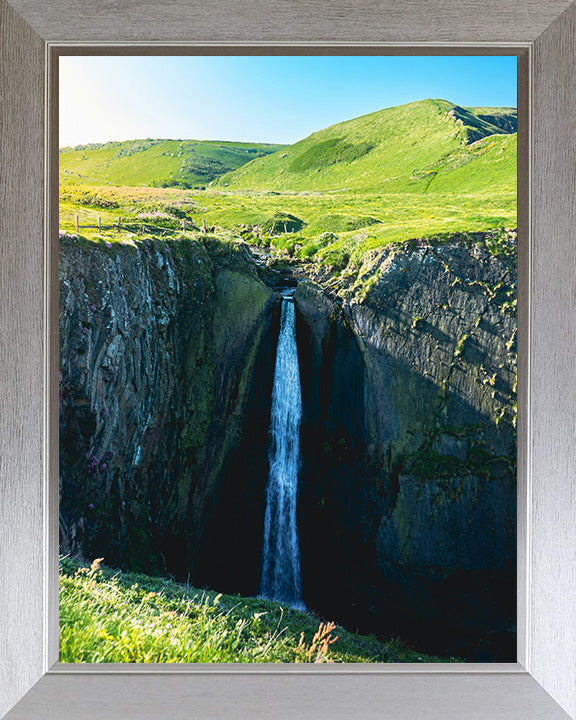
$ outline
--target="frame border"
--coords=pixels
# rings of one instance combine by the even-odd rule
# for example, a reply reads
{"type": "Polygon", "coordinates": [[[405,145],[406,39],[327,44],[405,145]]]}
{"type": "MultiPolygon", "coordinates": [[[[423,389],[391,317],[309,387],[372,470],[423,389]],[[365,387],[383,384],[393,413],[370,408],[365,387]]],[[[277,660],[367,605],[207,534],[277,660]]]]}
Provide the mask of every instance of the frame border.
{"type": "MultiPolygon", "coordinates": [[[[427,710],[427,717],[509,718],[513,720],[567,718],[538,683],[576,718],[576,630],[572,604],[576,593],[576,570],[569,559],[576,556],[576,493],[567,480],[576,470],[576,456],[570,445],[576,413],[566,390],[576,384],[571,348],[576,332],[571,316],[576,267],[568,242],[576,227],[576,150],[574,146],[576,95],[573,78],[576,55],[576,6],[557,0],[508,0],[504,11],[519,14],[514,34],[522,40],[505,44],[526,48],[532,52],[532,99],[533,135],[529,211],[534,239],[527,261],[532,302],[525,327],[538,327],[536,342],[525,340],[528,362],[525,420],[529,441],[524,460],[526,481],[534,480],[527,494],[526,600],[527,645],[523,654],[527,673],[519,666],[513,676],[491,672],[479,674],[474,666],[461,673],[402,670],[357,673],[352,677],[333,674],[316,681],[317,674],[286,678],[262,671],[249,679],[209,672],[192,676],[179,672],[98,675],[47,673],[49,611],[41,556],[50,550],[50,528],[42,523],[48,513],[48,496],[41,493],[43,470],[53,471],[47,444],[52,415],[45,398],[52,377],[44,373],[55,339],[47,312],[47,288],[54,276],[54,262],[45,270],[38,239],[46,222],[48,203],[41,193],[51,176],[43,141],[42,120],[48,101],[43,80],[50,44],[43,37],[54,37],[55,19],[61,23],[62,45],[76,32],[91,45],[128,27],[127,19],[141,12],[151,31],[171,38],[156,44],[163,53],[177,34],[155,21],[151,0],[137,8],[128,0],[116,3],[122,20],[116,28],[89,13],[93,26],[80,25],[77,12],[84,0],[53,0],[48,8],[22,0],[0,0],[0,225],[2,261],[0,265],[0,333],[12,341],[0,350],[0,383],[6,395],[0,427],[0,448],[3,457],[0,490],[0,575],[10,580],[0,590],[0,625],[5,642],[0,652],[0,715],[6,711],[40,678],[33,690],[9,714],[9,718],[72,718],[82,709],[85,718],[106,716],[112,718],[190,717],[190,710],[202,717],[264,717],[275,709],[275,717],[348,717],[351,710],[366,717],[382,717],[387,696],[398,703],[389,716],[399,720],[427,710]],[[560,334],[552,326],[550,312],[564,319],[560,334]],[[136,691],[132,705],[126,705],[126,695],[136,691]],[[188,708],[176,707],[187,697],[188,708]]],[[[453,17],[440,17],[435,27],[443,43],[429,41],[428,0],[411,0],[401,12],[388,2],[370,8],[380,21],[386,11],[396,23],[400,14],[424,40],[418,42],[389,43],[390,29],[376,26],[383,36],[379,46],[454,47],[473,46],[453,17]]],[[[471,22],[481,36],[501,36],[502,13],[489,2],[492,12],[482,28],[471,22]]],[[[222,21],[237,22],[232,8],[221,9],[212,24],[215,37],[227,39],[222,21]]],[[[241,22],[235,31],[234,45],[249,44],[254,30],[241,22]]],[[[450,3],[460,13],[473,5],[467,0],[450,3]]],[[[375,37],[365,19],[359,24],[364,37],[375,37]]],[[[359,8],[340,0],[350,19],[359,8]]],[[[311,29],[325,28],[320,11],[311,29]]],[[[171,5],[186,19],[182,3],[171,5]]],[[[262,11],[252,2],[247,15],[262,11]]],[[[368,50],[375,41],[354,44],[368,50]]],[[[102,9],[106,0],[98,0],[90,5],[102,9]]],[[[434,3],[445,11],[447,2],[434,3]]],[[[337,29],[338,19],[327,25],[337,29]]]]}

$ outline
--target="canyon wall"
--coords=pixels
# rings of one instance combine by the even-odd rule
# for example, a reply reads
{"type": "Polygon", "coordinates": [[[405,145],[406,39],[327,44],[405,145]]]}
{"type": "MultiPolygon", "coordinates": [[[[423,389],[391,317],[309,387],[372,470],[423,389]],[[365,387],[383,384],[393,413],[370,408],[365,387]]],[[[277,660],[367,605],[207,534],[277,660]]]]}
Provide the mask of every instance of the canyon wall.
{"type": "MultiPolygon", "coordinates": [[[[475,660],[515,661],[516,448],[515,434],[516,346],[516,257],[514,233],[458,235],[438,243],[414,242],[372,251],[337,274],[316,266],[296,289],[297,333],[303,404],[298,522],[300,529],[304,602],[325,617],[385,637],[397,634],[423,650],[475,660]]],[[[257,594],[259,582],[272,382],[279,325],[279,296],[259,279],[274,285],[274,275],[257,269],[247,245],[213,239],[115,244],[111,247],[63,238],[60,253],[60,504],[61,550],[147,573],[165,573],[222,591],[257,594]]]]}
{"type": "Polygon", "coordinates": [[[195,241],[151,241],[110,245],[63,238],[60,249],[60,507],[61,551],[80,554],[87,558],[104,555],[107,564],[149,572],[169,572],[185,579],[195,562],[222,470],[239,439],[247,394],[262,338],[268,339],[275,294],[259,280],[247,246],[213,240],[195,241]]]}
{"type": "Polygon", "coordinates": [[[457,236],[441,244],[418,242],[367,253],[353,272],[344,273],[336,282],[319,271],[315,282],[301,282],[295,295],[301,329],[299,338],[304,376],[308,376],[308,412],[301,435],[316,438],[310,446],[303,438],[302,525],[320,532],[302,531],[304,585],[316,601],[328,586],[332,612],[365,631],[397,634],[437,651],[477,659],[515,660],[516,466],[515,418],[516,364],[516,263],[514,234],[457,236]],[[305,563],[316,547],[314,567],[305,563]]]}

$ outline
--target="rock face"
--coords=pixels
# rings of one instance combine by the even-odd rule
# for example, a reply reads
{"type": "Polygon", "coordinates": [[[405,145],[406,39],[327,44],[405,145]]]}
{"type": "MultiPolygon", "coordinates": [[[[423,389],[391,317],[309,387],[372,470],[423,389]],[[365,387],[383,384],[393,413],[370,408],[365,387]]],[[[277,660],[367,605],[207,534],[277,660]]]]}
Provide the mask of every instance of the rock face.
{"type": "MultiPolygon", "coordinates": [[[[376,250],[336,275],[319,271],[296,289],[297,335],[303,404],[298,519],[304,601],[308,606],[352,629],[404,638],[423,651],[475,660],[515,661],[516,464],[515,455],[516,317],[516,262],[514,234],[498,233],[451,237],[437,244],[417,242],[376,250]]],[[[259,583],[272,383],[279,326],[279,295],[262,283],[246,245],[206,238],[200,241],[143,242],[109,247],[63,239],[60,254],[60,341],[61,551],[105,558],[106,564],[153,573],[166,573],[223,591],[257,594],[259,583]]]]}
{"type": "Polygon", "coordinates": [[[309,528],[302,541],[303,581],[316,606],[326,607],[350,625],[386,634],[395,633],[433,651],[480,660],[515,660],[516,463],[515,459],[516,319],[515,315],[516,271],[514,235],[480,235],[461,237],[436,245],[417,243],[371,252],[352,276],[342,278],[336,293],[327,293],[322,281],[301,283],[295,295],[301,330],[299,340],[304,388],[308,387],[307,413],[303,419],[302,526],[309,528]],[[315,557],[314,568],[306,565],[306,557],[315,557]]]}
{"type": "Polygon", "coordinates": [[[75,552],[89,558],[104,556],[107,563],[148,572],[169,572],[184,579],[194,566],[220,476],[240,438],[242,419],[262,338],[268,338],[275,294],[260,281],[246,247],[212,241],[153,242],[107,247],[64,240],[60,250],[60,496],[61,552],[75,552]]]}

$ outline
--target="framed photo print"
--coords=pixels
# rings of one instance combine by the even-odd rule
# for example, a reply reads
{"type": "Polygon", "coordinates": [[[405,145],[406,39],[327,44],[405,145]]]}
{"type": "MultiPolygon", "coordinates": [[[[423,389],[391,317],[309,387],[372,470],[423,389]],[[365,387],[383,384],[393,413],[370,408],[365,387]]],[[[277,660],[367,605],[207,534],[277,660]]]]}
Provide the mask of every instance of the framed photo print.
{"type": "Polygon", "coordinates": [[[333,6],[328,38],[315,18],[286,18],[288,33],[278,37],[278,15],[261,20],[264,36],[256,42],[249,29],[257,9],[245,6],[236,27],[230,6],[192,18],[189,7],[116,7],[117,25],[81,5],[32,9],[2,0],[1,206],[5,417],[2,422],[3,650],[0,709],[10,718],[100,716],[115,718],[202,715],[224,717],[379,717],[410,718],[426,710],[431,717],[575,718],[574,527],[571,341],[570,289],[576,269],[568,245],[573,227],[573,5],[515,7],[516,35],[503,24],[510,11],[495,4],[480,16],[474,6],[437,18],[436,36],[426,22],[426,3],[414,3],[397,14],[380,6],[355,13],[362,36],[352,41],[333,6]]]}
{"type": "Polygon", "coordinates": [[[59,379],[60,663],[128,662],[247,663],[294,662],[516,662],[516,630],[517,56],[267,55],[59,56],[59,379]],[[413,98],[425,86],[428,97],[400,104],[391,98],[413,98]],[[171,139],[169,122],[180,137],[188,130],[193,139],[171,139]],[[146,107],[157,109],[157,116],[141,119],[146,107]],[[295,110],[295,93],[307,101],[295,110]],[[444,99],[465,92],[458,104],[444,99]]]}

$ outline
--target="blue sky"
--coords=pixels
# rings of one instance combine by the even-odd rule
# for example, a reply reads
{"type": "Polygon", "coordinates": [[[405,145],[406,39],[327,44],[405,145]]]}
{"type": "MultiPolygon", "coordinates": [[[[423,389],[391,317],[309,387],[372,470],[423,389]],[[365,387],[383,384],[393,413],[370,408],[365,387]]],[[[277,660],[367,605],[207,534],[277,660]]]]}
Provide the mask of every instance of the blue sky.
{"type": "Polygon", "coordinates": [[[516,106],[516,57],[388,56],[384,57],[298,56],[191,56],[149,57],[80,56],[60,58],[60,146],[150,137],[163,138],[291,143],[332,124],[385,108],[427,98],[442,98],[464,106],[516,106]]]}

